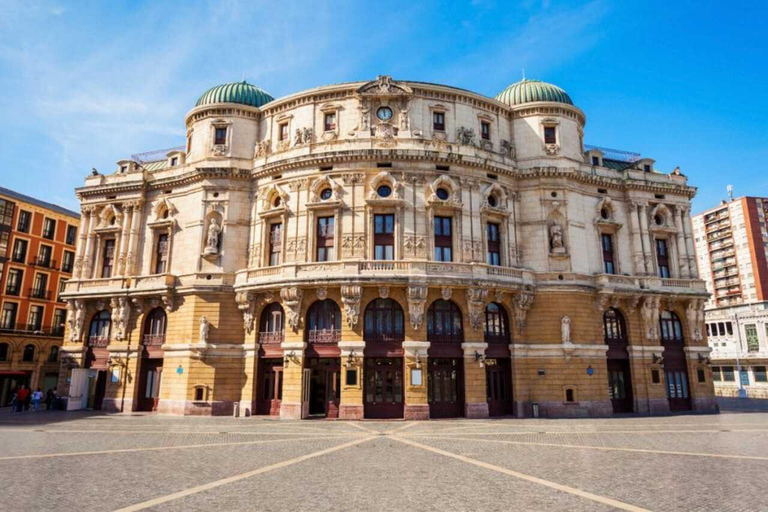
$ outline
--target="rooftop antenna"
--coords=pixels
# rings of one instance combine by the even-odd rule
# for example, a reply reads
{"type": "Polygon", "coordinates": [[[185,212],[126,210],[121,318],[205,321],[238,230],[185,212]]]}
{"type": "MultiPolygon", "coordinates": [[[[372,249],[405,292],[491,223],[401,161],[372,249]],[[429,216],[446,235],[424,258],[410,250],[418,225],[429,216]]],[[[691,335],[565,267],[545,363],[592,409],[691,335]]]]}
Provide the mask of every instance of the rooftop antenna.
{"type": "Polygon", "coordinates": [[[734,189],[733,185],[730,184],[726,186],[726,190],[728,195],[731,202],[734,200],[733,193],[734,195],[734,189]]]}

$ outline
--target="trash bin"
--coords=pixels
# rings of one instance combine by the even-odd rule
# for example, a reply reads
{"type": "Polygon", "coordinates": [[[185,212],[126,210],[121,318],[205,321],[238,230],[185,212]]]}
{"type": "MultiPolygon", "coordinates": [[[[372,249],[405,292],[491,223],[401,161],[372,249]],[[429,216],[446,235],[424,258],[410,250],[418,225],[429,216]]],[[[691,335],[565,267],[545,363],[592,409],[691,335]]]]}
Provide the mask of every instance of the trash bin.
{"type": "Polygon", "coordinates": [[[533,403],[532,406],[532,412],[533,418],[539,418],[539,407],[538,403],[533,403]]]}

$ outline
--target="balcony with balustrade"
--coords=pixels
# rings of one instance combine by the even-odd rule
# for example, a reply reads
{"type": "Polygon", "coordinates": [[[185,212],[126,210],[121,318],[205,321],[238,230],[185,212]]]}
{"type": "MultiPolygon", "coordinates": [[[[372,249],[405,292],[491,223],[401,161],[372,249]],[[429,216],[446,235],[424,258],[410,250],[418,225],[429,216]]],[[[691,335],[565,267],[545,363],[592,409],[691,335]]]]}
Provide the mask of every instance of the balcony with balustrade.
{"type": "Polygon", "coordinates": [[[262,345],[266,345],[279,346],[284,340],[284,331],[263,331],[258,333],[258,342],[262,345]]]}

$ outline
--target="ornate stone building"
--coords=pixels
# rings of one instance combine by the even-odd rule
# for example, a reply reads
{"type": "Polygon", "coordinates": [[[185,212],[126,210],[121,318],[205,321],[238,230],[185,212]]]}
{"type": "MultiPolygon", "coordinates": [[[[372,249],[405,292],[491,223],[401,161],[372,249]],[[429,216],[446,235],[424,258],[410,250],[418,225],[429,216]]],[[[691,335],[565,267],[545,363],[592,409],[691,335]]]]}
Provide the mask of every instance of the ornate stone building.
{"type": "Polygon", "coordinates": [[[69,311],[61,387],[69,392],[69,409],[83,407],[94,394],[107,410],[151,410],[179,414],[272,414],[291,419],[317,415],[345,418],[484,416],[595,416],[618,412],[657,413],[683,409],[714,410],[712,378],[703,326],[703,305],[708,296],[696,270],[689,209],[695,190],[678,170],[667,175],[653,170],[653,160],[583,146],[585,115],[561,88],[531,79],[514,84],[493,99],[466,90],[381,76],[373,81],[324,86],[276,99],[246,82],[221,85],[206,92],[186,116],[187,144],[158,158],[142,154],[120,162],[114,174],[89,176],[78,191],[83,214],[75,274],[66,289],[69,311]]]}

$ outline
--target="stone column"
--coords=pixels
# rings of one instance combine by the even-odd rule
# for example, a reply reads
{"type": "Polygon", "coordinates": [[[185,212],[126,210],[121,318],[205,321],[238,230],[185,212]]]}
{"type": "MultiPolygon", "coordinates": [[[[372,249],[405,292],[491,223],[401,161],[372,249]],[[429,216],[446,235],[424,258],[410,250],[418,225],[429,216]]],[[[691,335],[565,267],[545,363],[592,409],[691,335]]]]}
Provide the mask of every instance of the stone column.
{"type": "Polygon", "coordinates": [[[133,212],[134,206],[131,202],[125,205],[123,220],[123,224],[121,230],[121,235],[118,260],[117,275],[124,276],[126,275],[127,261],[126,262],[127,254],[127,250],[129,231],[132,225],[131,213],[133,212]]]}
{"type": "Polygon", "coordinates": [[[88,228],[89,223],[92,212],[92,208],[88,207],[83,207],[81,210],[81,218],[78,237],[79,239],[76,249],[76,253],[73,277],[75,279],[80,279],[83,273],[83,259],[88,228]]]}
{"type": "Polygon", "coordinates": [[[95,219],[98,217],[95,210],[91,209],[88,218],[88,225],[85,236],[85,247],[83,250],[83,269],[81,279],[89,279],[93,278],[92,271],[93,273],[93,240],[96,235],[93,231],[95,219]]]}
{"type": "Polygon", "coordinates": [[[286,341],[281,344],[284,354],[283,378],[282,387],[282,399],[280,407],[280,419],[301,419],[303,415],[302,407],[305,401],[303,400],[305,388],[309,383],[304,381],[304,352],[307,345],[305,342],[297,341],[286,341]]]}
{"type": "Polygon", "coordinates": [[[405,364],[404,383],[405,394],[404,419],[409,420],[425,420],[429,419],[429,408],[427,387],[428,359],[427,355],[429,349],[430,343],[425,341],[404,341],[403,344],[405,364]],[[421,372],[421,376],[420,383],[414,380],[414,372],[421,372]]]}
{"type": "Polygon", "coordinates": [[[339,415],[339,419],[356,420],[362,420],[364,416],[363,387],[363,356],[365,345],[365,341],[342,341],[338,343],[341,351],[341,381],[339,415]]]}
{"type": "Polygon", "coordinates": [[[471,343],[463,343],[462,348],[464,352],[464,387],[465,417],[469,419],[484,418],[489,418],[489,410],[487,401],[486,380],[486,374],[485,365],[480,363],[484,361],[485,351],[488,346],[485,342],[481,343],[473,342],[471,343]],[[478,362],[478,353],[481,359],[478,362]]]}
{"type": "Polygon", "coordinates": [[[644,247],[644,258],[647,275],[655,275],[655,268],[653,254],[653,245],[649,231],[648,220],[647,203],[641,203],[639,208],[641,231],[641,237],[644,247]]]}
{"type": "Polygon", "coordinates": [[[630,204],[630,215],[629,215],[632,240],[634,265],[635,265],[634,272],[637,275],[643,275],[647,274],[647,271],[645,263],[644,250],[641,236],[642,236],[639,223],[638,214],[639,203],[632,201],[630,204]]]}
{"type": "Polygon", "coordinates": [[[138,248],[138,240],[141,209],[142,201],[137,201],[132,204],[132,218],[130,228],[130,234],[126,259],[126,270],[125,275],[130,276],[134,275],[136,272],[136,264],[138,248]]]}
{"type": "Polygon", "coordinates": [[[692,222],[689,212],[689,207],[681,208],[681,214],[683,225],[685,244],[686,245],[690,272],[690,277],[695,279],[699,277],[698,269],[696,261],[692,222]]]}
{"type": "Polygon", "coordinates": [[[685,239],[682,217],[682,207],[676,207],[674,213],[674,219],[676,231],[676,237],[677,256],[679,272],[679,277],[684,278],[690,278],[689,265],[689,261],[685,239]]]}

